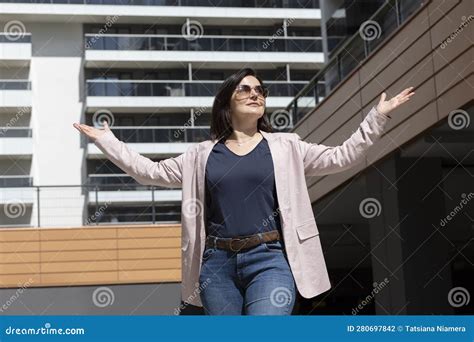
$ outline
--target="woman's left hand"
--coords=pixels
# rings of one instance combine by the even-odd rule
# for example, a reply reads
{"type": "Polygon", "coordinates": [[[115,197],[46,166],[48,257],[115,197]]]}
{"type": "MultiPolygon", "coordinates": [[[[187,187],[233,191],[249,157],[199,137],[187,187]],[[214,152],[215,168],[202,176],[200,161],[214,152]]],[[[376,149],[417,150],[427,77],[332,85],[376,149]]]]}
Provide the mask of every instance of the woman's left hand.
{"type": "Polygon", "coordinates": [[[396,108],[403,103],[409,100],[412,95],[416,93],[412,92],[409,92],[415,87],[409,87],[404,90],[400,93],[394,97],[387,101],[385,101],[386,95],[385,91],[381,95],[381,96],[380,100],[376,108],[379,113],[383,114],[387,114],[396,108]]]}

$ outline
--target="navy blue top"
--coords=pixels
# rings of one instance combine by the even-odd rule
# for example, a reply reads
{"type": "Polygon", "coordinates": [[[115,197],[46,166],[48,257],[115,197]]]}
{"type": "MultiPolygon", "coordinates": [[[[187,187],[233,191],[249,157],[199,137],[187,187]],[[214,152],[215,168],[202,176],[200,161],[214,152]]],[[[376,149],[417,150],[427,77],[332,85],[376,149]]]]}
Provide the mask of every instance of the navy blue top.
{"type": "Polygon", "coordinates": [[[267,140],[263,137],[256,147],[246,155],[240,156],[231,151],[224,143],[223,139],[216,143],[209,156],[206,166],[206,234],[221,237],[234,237],[253,234],[277,229],[281,231],[281,227],[276,190],[273,161],[267,140]]]}

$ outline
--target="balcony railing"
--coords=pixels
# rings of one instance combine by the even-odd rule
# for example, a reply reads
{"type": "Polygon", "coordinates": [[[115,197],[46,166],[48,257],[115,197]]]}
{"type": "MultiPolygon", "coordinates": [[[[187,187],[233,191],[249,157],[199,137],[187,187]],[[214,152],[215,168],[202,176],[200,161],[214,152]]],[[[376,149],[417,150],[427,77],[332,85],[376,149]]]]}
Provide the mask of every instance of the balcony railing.
{"type": "Polygon", "coordinates": [[[210,127],[208,126],[191,127],[181,126],[150,126],[146,127],[140,126],[113,126],[111,129],[117,138],[127,143],[189,143],[200,142],[209,138],[210,134],[210,127]]]}
{"type": "Polygon", "coordinates": [[[181,51],[206,51],[223,52],[234,51],[257,52],[322,52],[322,38],[320,37],[261,37],[257,36],[253,37],[245,36],[245,37],[209,35],[203,36],[196,39],[188,39],[182,35],[156,35],[124,34],[85,34],[85,48],[91,50],[136,50],[181,51]]]}
{"type": "MultiPolygon", "coordinates": [[[[208,81],[167,81],[157,80],[151,81],[129,80],[87,80],[87,95],[90,96],[214,96],[222,82],[208,81]]],[[[268,81],[264,83],[268,87],[270,96],[286,96],[291,97],[296,95],[308,83],[306,82],[268,81]]]]}
{"type": "Polygon", "coordinates": [[[2,175],[4,176],[0,176],[0,188],[7,187],[29,187],[33,185],[33,178],[28,176],[18,175],[2,175]]]}
{"type": "Polygon", "coordinates": [[[17,34],[6,32],[0,32],[0,43],[31,43],[31,33],[21,33],[17,34]]]}
{"type": "MultiPolygon", "coordinates": [[[[118,190],[125,191],[150,190],[149,186],[139,184],[136,180],[126,174],[88,174],[88,185],[92,186],[99,191],[113,191],[118,190]]],[[[174,190],[174,189],[165,187],[161,187],[155,186],[153,190],[165,191],[174,190]]]]}
{"type": "Polygon", "coordinates": [[[380,30],[373,30],[380,34],[380,37],[376,39],[363,39],[362,35],[358,32],[351,37],[339,48],[331,55],[333,56],[323,68],[310,80],[308,85],[301,90],[286,108],[286,111],[292,114],[294,124],[301,120],[309,112],[313,112],[315,107],[319,105],[320,101],[326,97],[355,69],[393,32],[405,22],[406,20],[424,7],[431,0],[387,0],[369,20],[377,22],[380,26],[380,30]],[[310,106],[309,103],[316,104],[310,106]]]}
{"type": "Polygon", "coordinates": [[[23,127],[0,127],[0,138],[5,137],[3,138],[23,137],[32,137],[32,130],[31,128],[23,127]]]}
{"type": "Polygon", "coordinates": [[[266,8],[304,8],[308,9],[319,8],[319,0],[272,0],[268,1],[254,0],[217,0],[213,1],[191,0],[0,0],[0,3],[23,3],[60,4],[101,5],[126,5],[149,6],[181,6],[228,7],[244,7],[257,8],[261,7],[266,8]]]}
{"type": "Polygon", "coordinates": [[[12,80],[0,79],[0,90],[31,90],[31,82],[27,80],[12,80]]]}
{"type": "MultiPolygon", "coordinates": [[[[78,225],[94,225],[115,223],[180,222],[181,201],[157,201],[156,191],[173,190],[169,188],[163,188],[154,186],[138,185],[131,182],[118,184],[99,184],[107,181],[97,181],[98,184],[45,186],[34,186],[30,184],[20,185],[13,180],[14,176],[1,176],[0,196],[4,201],[8,201],[2,210],[6,212],[0,218],[0,227],[40,227],[46,225],[50,227],[68,225],[72,222],[78,222],[78,225]],[[140,190],[147,193],[141,195],[142,201],[124,204],[121,200],[126,190],[140,190]],[[84,200],[80,202],[80,195],[84,195],[84,200]],[[110,191],[106,196],[102,191],[110,191]],[[85,205],[86,211],[81,209],[85,205]]],[[[24,178],[23,182],[27,183],[27,177],[19,177],[19,179],[24,178]]]]}

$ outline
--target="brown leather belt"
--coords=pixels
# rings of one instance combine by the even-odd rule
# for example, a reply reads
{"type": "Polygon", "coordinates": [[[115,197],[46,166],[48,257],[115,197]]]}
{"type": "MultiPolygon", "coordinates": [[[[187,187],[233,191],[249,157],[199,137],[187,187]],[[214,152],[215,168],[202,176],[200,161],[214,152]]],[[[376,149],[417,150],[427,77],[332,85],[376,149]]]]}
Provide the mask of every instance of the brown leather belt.
{"type": "Polygon", "coordinates": [[[206,247],[222,249],[229,250],[235,252],[237,252],[242,249],[246,249],[257,246],[262,243],[271,241],[280,240],[280,235],[278,230],[272,230],[274,231],[265,232],[252,235],[243,236],[232,238],[221,238],[214,236],[210,235],[206,237],[206,247]]]}

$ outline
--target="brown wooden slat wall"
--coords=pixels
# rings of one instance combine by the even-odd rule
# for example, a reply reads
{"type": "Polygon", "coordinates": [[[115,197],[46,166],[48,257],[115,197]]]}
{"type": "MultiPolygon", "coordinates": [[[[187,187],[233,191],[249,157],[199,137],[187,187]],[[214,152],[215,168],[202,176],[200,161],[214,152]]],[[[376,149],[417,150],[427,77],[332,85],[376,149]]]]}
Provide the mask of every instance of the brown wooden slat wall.
{"type": "Polygon", "coordinates": [[[60,286],[163,282],[181,282],[181,225],[147,225],[64,228],[8,228],[0,230],[0,287],[19,287],[26,283],[30,286],[60,286]]]}
{"type": "Polygon", "coordinates": [[[361,171],[389,154],[408,141],[418,136],[444,118],[452,111],[463,106],[473,99],[472,88],[474,81],[474,48],[471,43],[474,38],[474,25],[469,23],[444,50],[439,47],[442,42],[458,29],[463,16],[468,16],[472,11],[472,1],[458,1],[430,0],[420,11],[389,38],[360,66],[353,71],[313,112],[298,123],[294,130],[306,141],[334,146],[339,145],[355,131],[372,106],[377,104],[383,90],[389,99],[408,86],[415,86],[415,97],[394,112],[383,136],[369,151],[365,162],[343,172],[332,175],[306,178],[311,201],[315,202],[349,180],[361,171]]]}

